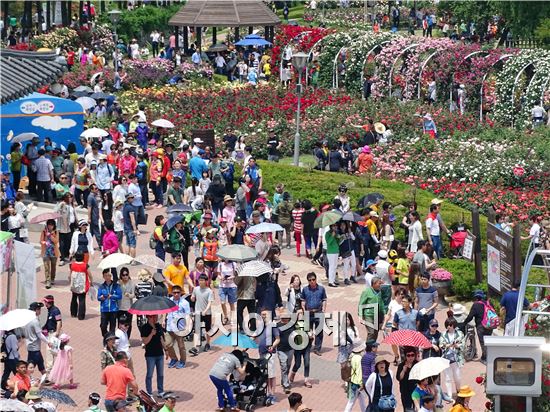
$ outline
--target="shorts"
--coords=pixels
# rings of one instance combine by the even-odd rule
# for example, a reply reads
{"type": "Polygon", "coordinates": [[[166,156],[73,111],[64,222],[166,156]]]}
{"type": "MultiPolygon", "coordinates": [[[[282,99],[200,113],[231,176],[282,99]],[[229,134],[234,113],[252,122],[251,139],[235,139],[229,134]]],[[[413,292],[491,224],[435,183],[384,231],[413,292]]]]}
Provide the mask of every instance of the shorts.
{"type": "Polygon", "coordinates": [[[126,242],[129,248],[130,247],[135,248],[137,243],[136,240],[136,236],[134,232],[132,231],[124,231],[124,233],[126,237],[126,242]]]}
{"type": "Polygon", "coordinates": [[[28,351],[28,355],[27,362],[29,363],[31,362],[36,365],[37,368],[40,372],[45,371],[45,366],[43,357],[40,351],[28,351]]]}
{"type": "Polygon", "coordinates": [[[203,321],[205,325],[205,329],[207,332],[210,331],[210,330],[212,326],[212,316],[211,314],[209,315],[200,315],[200,319],[202,323],[203,321]]]}
{"type": "Polygon", "coordinates": [[[274,353],[272,354],[269,353],[261,355],[262,359],[267,359],[267,370],[268,378],[275,378],[276,376],[276,359],[277,355],[274,353]]]}
{"type": "Polygon", "coordinates": [[[221,303],[225,303],[227,302],[231,304],[235,304],[237,301],[237,288],[227,287],[220,287],[219,290],[219,295],[220,301],[221,303]]]}
{"type": "Polygon", "coordinates": [[[123,240],[124,232],[122,231],[118,231],[114,233],[116,234],[119,244],[122,244],[123,240]]]}

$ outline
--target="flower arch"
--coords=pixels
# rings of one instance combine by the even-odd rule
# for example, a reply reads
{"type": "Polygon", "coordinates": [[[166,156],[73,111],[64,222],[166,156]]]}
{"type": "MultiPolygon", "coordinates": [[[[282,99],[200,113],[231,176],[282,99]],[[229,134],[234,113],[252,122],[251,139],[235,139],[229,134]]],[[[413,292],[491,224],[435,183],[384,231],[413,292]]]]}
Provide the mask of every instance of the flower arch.
{"type": "Polygon", "coordinates": [[[534,74],[527,88],[527,90],[523,97],[524,99],[524,104],[521,111],[518,115],[517,122],[527,126],[530,125],[531,110],[534,105],[544,101],[544,95],[550,82],[550,59],[543,59],[536,65],[534,74]]]}
{"type": "Polygon", "coordinates": [[[497,73],[495,86],[496,94],[496,104],[494,110],[494,116],[495,120],[503,124],[509,125],[513,124],[514,118],[514,98],[513,94],[516,88],[516,84],[524,70],[529,67],[537,60],[544,57],[547,52],[535,50],[524,50],[507,60],[504,65],[502,70],[497,73]]]}
{"type": "Polygon", "coordinates": [[[397,56],[392,65],[390,71],[389,75],[388,94],[391,98],[392,92],[392,87],[394,79],[393,76],[396,66],[400,58],[404,57],[404,64],[401,68],[401,72],[406,74],[405,75],[402,82],[403,90],[403,98],[407,92],[408,86],[408,73],[406,72],[411,69],[406,65],[408,60],[407,56],[414,53],[414,49],[418,47],[420,43],[413,43],[404,48],[397,56]]]}
{"type": "Polygon", "coordinates": [[[320,72],[319,75],[319,84],[321,87],[330,88],[333,86],[334,76],[333,67],[335,56],[340,54],[341,48],[348,44],[354,39],[362,35],[365,32],[361,30],[352,30],[348,32],[337,32],[326,36],[320,44],[321,50],[319,57],[320,72]]]}
{"type": "MultiPolygon", "coordinates": [[[[488,81],[489,76],[492,76],[493,69],[494,69],[498,66],[502,66],[507,59],[514,57],[513,53],[499,55],[497,59],[492,62],[488,69],[483,76],[481,81],[479,94],[480,100],[479,113],[480,111],[480,122],[483,122],[484,118],[484,101],[486,101],[492,105],[496,103],[495,86],[496,80],[488,81]]],[[[488,56],[484,59],[487,59],[491,56],[488,56]]]]}

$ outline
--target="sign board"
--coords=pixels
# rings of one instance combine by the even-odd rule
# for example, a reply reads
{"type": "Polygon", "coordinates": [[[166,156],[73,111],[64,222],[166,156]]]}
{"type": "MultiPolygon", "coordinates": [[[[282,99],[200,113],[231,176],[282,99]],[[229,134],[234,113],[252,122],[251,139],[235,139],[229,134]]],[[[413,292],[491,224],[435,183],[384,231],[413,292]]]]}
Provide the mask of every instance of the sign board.
{"type": "Polygon", "coordinates": [[[201,148],[205,148],[208,145],[211,149],[211,153],[215,153],[215,134],[214,129],[196,129],[191,131],[192,138],[193,142],[196,138],[200,138],[204,143],[199,144],[201,148]]]}
{"type": "Polygon", "coordinates": [[[469,232],[466,238],[465,239],[462,253],[462,257],[465,259],[472,261],[474,257],[474,247],[476,239],[474,235],[469,232]]]}
{"type": "Polygon", "coordinates": [[[493,290],[501,295],[507,291],[511,290],[514,280],[514,268],[513,237],[495,226],[494,224],[487,222],[487,276],[488,286],[493,290]]]}

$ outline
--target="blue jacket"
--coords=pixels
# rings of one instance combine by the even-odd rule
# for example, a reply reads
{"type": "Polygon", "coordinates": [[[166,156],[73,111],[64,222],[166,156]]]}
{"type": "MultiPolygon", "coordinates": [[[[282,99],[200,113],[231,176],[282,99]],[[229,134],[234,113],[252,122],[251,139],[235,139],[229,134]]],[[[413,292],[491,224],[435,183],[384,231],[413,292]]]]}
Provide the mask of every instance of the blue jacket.
{"type": "Polygon", "coordinates": [[[111,283],[108,287],[105,282],[100,285],[98,289],[97,298],[100,303],[100,312],[118,312],[118,302],[122,297],[122,292],[120,286],[116,283],[111,283]],[[107,298],[108,294],[112,296],[108,300],[107,298]],[[105,299],[101,300],[102,297],[105,297],[105,299]]]}

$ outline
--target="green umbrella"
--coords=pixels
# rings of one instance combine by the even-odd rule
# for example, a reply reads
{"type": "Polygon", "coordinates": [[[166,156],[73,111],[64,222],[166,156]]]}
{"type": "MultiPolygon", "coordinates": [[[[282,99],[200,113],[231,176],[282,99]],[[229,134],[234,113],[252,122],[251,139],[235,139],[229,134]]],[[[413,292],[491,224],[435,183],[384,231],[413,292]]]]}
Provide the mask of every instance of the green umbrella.
{"type": "Polygon", "coordinates": [[[14,234],[10,232],[0,231],[0,242],[3,242],[13,237],[14,235],[14,234]]]}
{"type": "Polygon", "coordinates": [[[315,219],[314,224],[314,228],[321,228],[329,226],[335,223],[336,223],[342,219],[342,214],[338,213],[334,211],[328,211],[323,213],[322,213],[315,219]]]}

